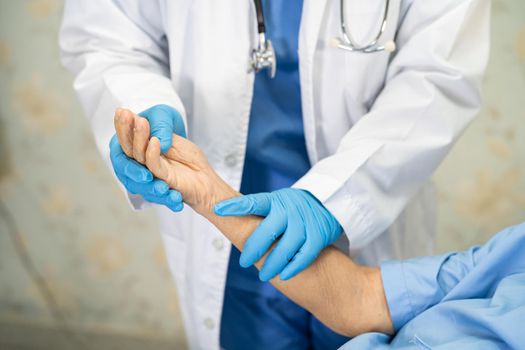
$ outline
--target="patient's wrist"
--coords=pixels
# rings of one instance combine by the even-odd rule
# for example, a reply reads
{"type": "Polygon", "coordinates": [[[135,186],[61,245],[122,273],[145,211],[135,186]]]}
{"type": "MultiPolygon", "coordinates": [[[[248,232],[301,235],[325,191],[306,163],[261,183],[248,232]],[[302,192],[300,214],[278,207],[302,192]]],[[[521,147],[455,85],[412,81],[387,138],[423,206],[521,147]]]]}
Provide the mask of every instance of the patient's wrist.
{"type": "Polygon", "coordinates": [[[242,250],[246,240],[260,222],[261,218],[256,216],[226,217],[219,216],[214,213],[214,208],[216,204],[222,201],[242,195],[230,186],[217,174],[209,167],[210,171],[205,170],[205,184],[199,188],[198,201],[190,205],[196,212],[205,218],[222,232],[230,242],[240,250],[242,250]]]}
{"type": "Polygon", "coordinates": [[[236,191],[223,180],[211,169],[206,170],[204,176],[201,177],[201,182],[198,188],[199,193],[195,196],[196,198],[194,203],[189,203],[196,212],[208,219],[214,216],[214,206],[221,201],[235,197],[240,195],[240,193],[236,191]]]}

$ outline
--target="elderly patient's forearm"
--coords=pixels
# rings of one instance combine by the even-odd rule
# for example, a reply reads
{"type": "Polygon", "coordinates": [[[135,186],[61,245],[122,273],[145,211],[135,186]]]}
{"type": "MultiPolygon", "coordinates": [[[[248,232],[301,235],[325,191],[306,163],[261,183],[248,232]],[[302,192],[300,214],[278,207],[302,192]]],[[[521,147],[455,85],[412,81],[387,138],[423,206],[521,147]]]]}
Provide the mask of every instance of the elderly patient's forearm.
{"type": "MultiPolygon", "coordinates": [[[[295,277],[287,281],[283,281],[276,277],[271,282],[274,286],[291,299],[308,310],[329,327],[342,334],[352,336],[366,332],[375,331],[386,333],[392,333],[392,326],[378,268],[366,268],[353,263],[351,259],[338,250],[332,247],[327,247],[312,265],[295,277]]],[[[245,242],[249,236],[255,229],[262,219],[258,217],[220,217],[213,214],[212,205],[219,201],[241,195],[219,179],[213,187],[213,199],[211,204],[200,209],[200,214],[204,216],[218,228],[236,247],[242,250],[245,242]]],[[[266,259],[266,255],[255,265],[260,269],[266,259]]]]}
{"type": "MultiPolygon", "coordinates": [[[[368,331],[391,332],[392,327],[378,269],[361,267],[355,264],[346,256],[334,248],[327,248],[321,254],[307,269],[288,281],[282,281],[277,277],[271,281],[273,285],[290,298],[311,312],[329,327],[343,334],[351,336],[368,331]]],[[[149,137],[149,127],[132,128],[132,125],[148,125],[147,120],[128,111],[116,111],[115,122],[120,144],[133,145],[133,157],[145,164],[156,177],[165,181],[173,188],[181,192],[185,202],[215,225],[235,245],[242,251],[246,240],[262,220],[256,217],[219,217],[213,214],[212,208],[217,202],[240,195],[224,182],[212,168],[200,148],[189,140],[173,134],[171,147],[161,156],[160,141],[155,137],[149,137]]],[[[256,267],[261,268],[266,256],[256,263],[256,267]]]]}
{"type": "MultiPolygon", "coordinates": [[[[329,327],[340,333],[351,336],[369,331],[390,332],[392,328],[382,286],[379,269],[362,267],[355,264],[346,256],[334,248],[329,247],[305,270],[288,281],[281,281],[278,276],[270,282],[291,299],[308,310],[329,327]]],[[[213,214],[213,206],[220,201],[240,195],[221,179],[211,167],[202,151],[189,140],[174,135],[171,148],[161,157],[159,140],[153,137],[149,140],[145,156],[147,168],[157,177],[164,180],[173,188],[181,192],[186,203],[211,222],[236,246],[242,251],[245,242],[261,221],[259,217],[219,217],[213,214]]],[[[255,265],[260,268],[265,260],[265,256],[255,265]]]]}

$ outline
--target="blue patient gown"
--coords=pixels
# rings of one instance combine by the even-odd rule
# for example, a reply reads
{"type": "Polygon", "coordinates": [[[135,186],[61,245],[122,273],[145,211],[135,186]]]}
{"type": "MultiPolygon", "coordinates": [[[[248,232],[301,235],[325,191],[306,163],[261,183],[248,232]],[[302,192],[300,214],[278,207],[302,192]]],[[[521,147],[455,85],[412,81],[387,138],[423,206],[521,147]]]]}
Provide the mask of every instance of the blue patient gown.
{"type": "MultiPolygon", "coordinates": [[[[248,134],[246,156],[241,185],[241,193],[246,194],[272,191],[291,186],[309,170],[310,166],[305,143],[301,104],[301,95],[298,65],[298,35],[302,9],[302,0],[267,0],[263,2],[268,37],[272,40],[277,56],[277,71],[274,79],[270,79],[267,71],[257,72],[255,79],[248,134]]],[[[248,349],[253,350],[336,349],[349,340],[333,332],[323,325],[308,312],[294,303],[274,288],[271,284],[260,282],[256,267],[245,269],[239,266],[240,252],[233,246],[228,269],[221,322],[220,345],[227,350],[248,349]]]]}
{"type": "Polygon", "coordinates": [[[525,224],[506,229],[498,234],[482,247],[474,247],[464,252],[447,254],[442,256],[421,258],[400,262],[386,262],[380,267],[386,296],[393,322],[397,333],[393,338],[379,333],[368,333],[357,337],[345,344],[341,349],[485,349],[525,349],[525,224]]]}

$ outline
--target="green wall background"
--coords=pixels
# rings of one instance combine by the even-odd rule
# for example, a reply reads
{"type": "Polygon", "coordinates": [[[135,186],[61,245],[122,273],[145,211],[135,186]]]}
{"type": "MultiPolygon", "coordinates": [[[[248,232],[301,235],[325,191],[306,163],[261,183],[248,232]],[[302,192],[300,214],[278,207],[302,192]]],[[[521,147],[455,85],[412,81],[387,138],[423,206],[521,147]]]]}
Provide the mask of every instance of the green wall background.
{"type": "MultiPolygon", "coordinates": [[[[58,58],[57,37],[62,5],[60,0],[0,0],[0,199],[7,209],[0,219],[0,326],[11,323],[52,326],[56,323],[37,286],[27,274],[10,238],[9,217],[13,218],[22,239],[20,243],[27,249],[39,272],[46,281],[71,329],[167,340],[171,344],[179,344],[183,337],[176,292],[167,267],[153,212],[131,212],[107,168],[103,164],[96,150],[87,124],[71,88],[72,78],[61,66],[58,58]]],[[[491,234],[508,225],[525,220],[525,113],[522,103],[525,99],[525,2],[521,0],[493,1],[492,55],[484,86],[484,107],[479,116],[435,175],[439,196],[439,251],[458,249],[486,240],[491,234]]]]}

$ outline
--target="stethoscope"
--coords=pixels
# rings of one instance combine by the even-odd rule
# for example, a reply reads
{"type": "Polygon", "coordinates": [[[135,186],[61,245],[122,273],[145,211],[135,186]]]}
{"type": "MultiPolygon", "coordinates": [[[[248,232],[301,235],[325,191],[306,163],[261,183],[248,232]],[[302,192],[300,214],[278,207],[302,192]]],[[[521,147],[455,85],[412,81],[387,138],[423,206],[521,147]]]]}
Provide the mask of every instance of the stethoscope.
{"type": "Polygon", "coordinates": [[[365,45],[358,45],[350,33],[345,18],[345,0],[340,0],[340,21],[342,34],[342,38],[334,38],[331,43],[333,47],[335,47],[352,52],[371,53],[385,51],[390,53],[396,51],[396,45],[394,41],[390,40],[383,44],[378,44],[385,33],[387,28],[388,20],[391,16],[392,12],[391,0],[385,0],[385,3],[383,12],[383,16],[380,28],[374,39],[365,45]]]}
{"type": "MultiPolygon", "coordinates": [[[[348,25],[345,18],[345,0],[340,0],[340,24],[342,33],[342,37],[333,39],[330,44],[334,47],[353,52],[366,53],[372,53],[384,51],[391,53],[397,49],[394,41],[390,40],[383,44],[379,44],[387,29],[388,22],[393,8],[391,0],[385,0],[382,22],[379,30],[376,36],[367,44],[363,45],[356,42],[350,33],[348,25]]],[[[275,76],[277,62],[275,52],[272,44],[270,40],[266,38],[266,33],[264,15],[261,0],[254,0],[257,20],[258,40],[258,44],[256,48],[252,50],[251,61],[251,66],[253,71],[258,72],[263,69],[267,69],[271,78],[275,76]]]]}
{"type": "Polygon", "coordinates": [[[252,50],[251,61],[252,71],[258,72],[263,69],[269,69],[269,77],[274,78],[276,70],[276,55],[272,44],[270,40],[266,38],[266,33],[264,15],[261,0],[254,0],[257,20],[258,40],[258,47],[252,50]]]}

